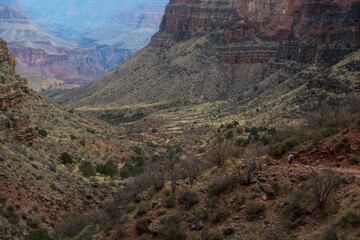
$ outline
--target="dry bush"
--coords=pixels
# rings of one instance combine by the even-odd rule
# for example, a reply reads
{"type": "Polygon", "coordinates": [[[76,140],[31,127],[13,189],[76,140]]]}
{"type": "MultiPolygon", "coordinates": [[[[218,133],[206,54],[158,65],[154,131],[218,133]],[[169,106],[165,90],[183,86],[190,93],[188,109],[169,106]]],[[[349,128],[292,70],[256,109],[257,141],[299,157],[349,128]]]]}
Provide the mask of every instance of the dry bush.
{"type": "Polygon", "coordinates": [[[56,236],[60,238],[61,239],[68,238],[72,238],[79,234],[90,222],[90,220],[87,216],[81,215],[73,215],[68,218],[57,226],[55,230],[56,234],[56,236]]]}
{"type": "Polygon", "coordinates": [[[243,185],[248,186],[251,184],[255,174],[258,168],[258,165],[255,159],[245,159],[243,160],[243,164],[240,164],[236,159],[232,159],[233,166],[232,168],[235,172],[236,173],[238,178],[238,182],[243,185]]]}
{"type": "Polygon", "coordinates": [[[224,141],[223,141],[214,146],[207,154],[206,156],[208,161],[219,168],[221,168],[224,164],[226,160],[232,157],[237,154],[237,147],[232,143],[228,143],[224,141]]]}
{"type": "Polygon", "coordinates": [[[198,177],[201,171],[200,165],[200,161],[197,159],[189,158],[185,160],[184,159],[181,163],[181,166],[183,170],[182,172],[182,176],[185,178],[189,178],[190,184],[193,184],[194,180],[198,177]]]}
{"type": "Polygon", "coordinates": [[[335,175],[333,171],[329,170],[327,170],[322,173],[313,172],[310,177],[309,181],[310,191],[311,191],[313,200],[317,207],[323,211],[324,210],[325,210],[327,204],[330,196],[339,188],[340,182],[340,178],[336,175],[335,175]]]}
{"type": "Polygon", "coordinates": [[[222,194],[230,191],[236,186],[237,180],[235,177],[230,176],[226,176],[224,177],[218,177],[210,182],[208,185],[208,192],[210,196],[218,196],[222,194]]]}
{"type": "Polygon", "coordinates": [[[197,196],[196,192],[193,191],[187,188],[186,189],[182,189],[179,194],[178,202],[183,205],[185,209],[190,209],[196,204],[199,202],[198,196],[197,196]]]}

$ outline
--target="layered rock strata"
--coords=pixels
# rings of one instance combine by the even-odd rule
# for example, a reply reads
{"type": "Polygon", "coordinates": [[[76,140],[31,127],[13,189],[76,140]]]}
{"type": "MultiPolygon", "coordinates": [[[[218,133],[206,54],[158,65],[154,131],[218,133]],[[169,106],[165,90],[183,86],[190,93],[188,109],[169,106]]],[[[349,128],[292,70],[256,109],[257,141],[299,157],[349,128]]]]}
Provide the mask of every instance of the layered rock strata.
{"type": "Polygon", "coordinates": [[[6,42],[0,38],[0,76],[1,80],[0,85],[0,131],[10,130],[10,131],[15,139],[27,145],[32,145],[37,137],[37,132],[32,125],[30,117],[27,113],[15,108],[20,107],[23,100],[23,91],[29,91],[27,88],[27,80],[15,74],[15,60],[14,56],[10,50],[8,50],[6,42]]]}

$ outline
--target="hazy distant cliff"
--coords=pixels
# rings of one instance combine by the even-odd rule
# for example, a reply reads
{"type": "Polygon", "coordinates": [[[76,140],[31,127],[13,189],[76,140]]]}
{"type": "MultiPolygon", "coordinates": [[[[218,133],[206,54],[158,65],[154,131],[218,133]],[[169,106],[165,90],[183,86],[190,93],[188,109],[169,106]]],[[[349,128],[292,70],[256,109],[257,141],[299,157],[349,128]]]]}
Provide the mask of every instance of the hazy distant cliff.
{"type": "Polygon", "coordinates": [[[31,22],[24,14],[21,10],[11,7],[6,7],[0,6],[0,37],[6,40],[10,49],[12,50],[16,57],[18,68],[40,72],[50,78],[62,80],[68,83],[83,83],[94,79],[98,76],[105,73],[105,68],[94,58],[90,57],[77,45],[51,35],[42,31],[37,27],[31,24],[31,22]]]}
{"type": "MultiPolygon", "coordinates": [[[[63,101],[79,107],[100,108],[108,106],[120,106],[128,104],[173,102],[182,104],[187,103],[220,100],[232,98],[236,99],[252,89],[257,89],[265,77],[286,66],[276,63],[280,61],[285,62],[290,60],[305,64],[323,63],[334,64],[348,54],[359,48],[359,18],[360,14],[359,1],[337,1],[273,0],[269,1],[261,0],[171,0],[167,6],[158,32],[152,37],[150,45],[101,78],[83,87],[58,96],[63,101]]],[[[302,69],[298,66],[285,70],[294,74],[302,69]]],[[[261,89],[267,86],[266,82],[260,85],[261,89]]]]}

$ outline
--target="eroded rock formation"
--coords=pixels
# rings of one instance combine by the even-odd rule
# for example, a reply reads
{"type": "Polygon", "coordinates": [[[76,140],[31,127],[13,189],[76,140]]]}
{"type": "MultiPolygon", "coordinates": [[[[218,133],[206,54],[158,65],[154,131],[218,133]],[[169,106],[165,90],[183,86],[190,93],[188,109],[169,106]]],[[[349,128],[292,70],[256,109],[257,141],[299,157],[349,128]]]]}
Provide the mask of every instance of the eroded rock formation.
{"type": "Polygon", "coordinates": [[[23,90],[28,91],[27,86],[27,80],[15,74],[15,58],[11,51],[7,47],[5,40],[0,39],[0,80],[1,78],[0,87],[0,131],[9,130],[14,138],[19,141],[28,145],[32,145],[37,137],[37,131],[33,128],[29,114],[17,108],[15,108],[20,106],[23,101],[23,90]]]}
{"type": "Polygon", "coordinates": [[[344,1],[336,0],[313,0],[309,1],[301,0],[272,0],[268,1],[260,0],[229,0],[225,1],[217,0],[171,0],[167,7],[160,26],[160,30],[152,39],[151,46],[161,47],[167,45],[171,40],[180,41],[199,36],[210,35],[212,40],[218,45],[218,56],[222,61],[230,63],[263,63],[276,56],[281,42],[283,42],[280,49],[279,57],[298,59],[304,61],[310,61],[317,63],[321,57],[326,62],[337,60],[348,53],[359,47],[359,2],[355,0],[344,1]]]}

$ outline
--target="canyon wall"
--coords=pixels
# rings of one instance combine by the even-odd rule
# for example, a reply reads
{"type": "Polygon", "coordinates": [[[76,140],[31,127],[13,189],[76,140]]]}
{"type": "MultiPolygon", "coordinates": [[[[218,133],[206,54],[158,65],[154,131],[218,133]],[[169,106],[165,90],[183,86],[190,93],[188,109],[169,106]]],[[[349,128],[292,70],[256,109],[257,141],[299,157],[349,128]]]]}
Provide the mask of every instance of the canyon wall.
{"type": "Polygon", "coordinates": [[[151,45],[157,47],[165,46],[171,41],[183,41],[194,37],[208,35],[214,43],[219,44],[218,55],[222,61],[230,63],[245,63],[266,62],[275,56],[317,63],[321,57],[326,62],[334,61],[334,55],[338,59],[359,47],[359,5],[356,0],[341,1],[337,0],[313,0],[309,1],[303,0],[272,0],[268,1],[260,0],[229,0],[225,1],[215,0],[171,0],[166,9],[160,27],[160,31],[152,37],[151,45]],[[335,41],[343,43],[335,45],[335,41]],[[319,53],[325,56],[319,57],[319,53]],[[326,50],[317,51],[321,48],[326,50]]]}
{"type": "Polygon", "coordinates": [[[23,90],[27,89],[27,80],[15,74],[15,58],[11,51],[7,47],[5,40],[0,39],[0,110],[0,131],[10,131],[12,136],[17,140],[28,145],[32,145],[37,137],[37,132],[32,125],[31,120],[29,115],[19,109],[23,101],[23,90]]]}
{"type": "Polygon", "coordinates": [[[32,24],[30,20],[25,16],[22,10],[11,7],[0,6],[0,37],[6,40],[10,49],[12,50],[16,57],[16,61],[17,68],[39,72],[49,78],[57,79],[72,84],[78,84],[88,82],[105,73],[107,69],[101,65],[98,60],[90,56],[82,49],[77,45],[56,37],[50,34],[44,32],[40,29],[32,24]]]}

